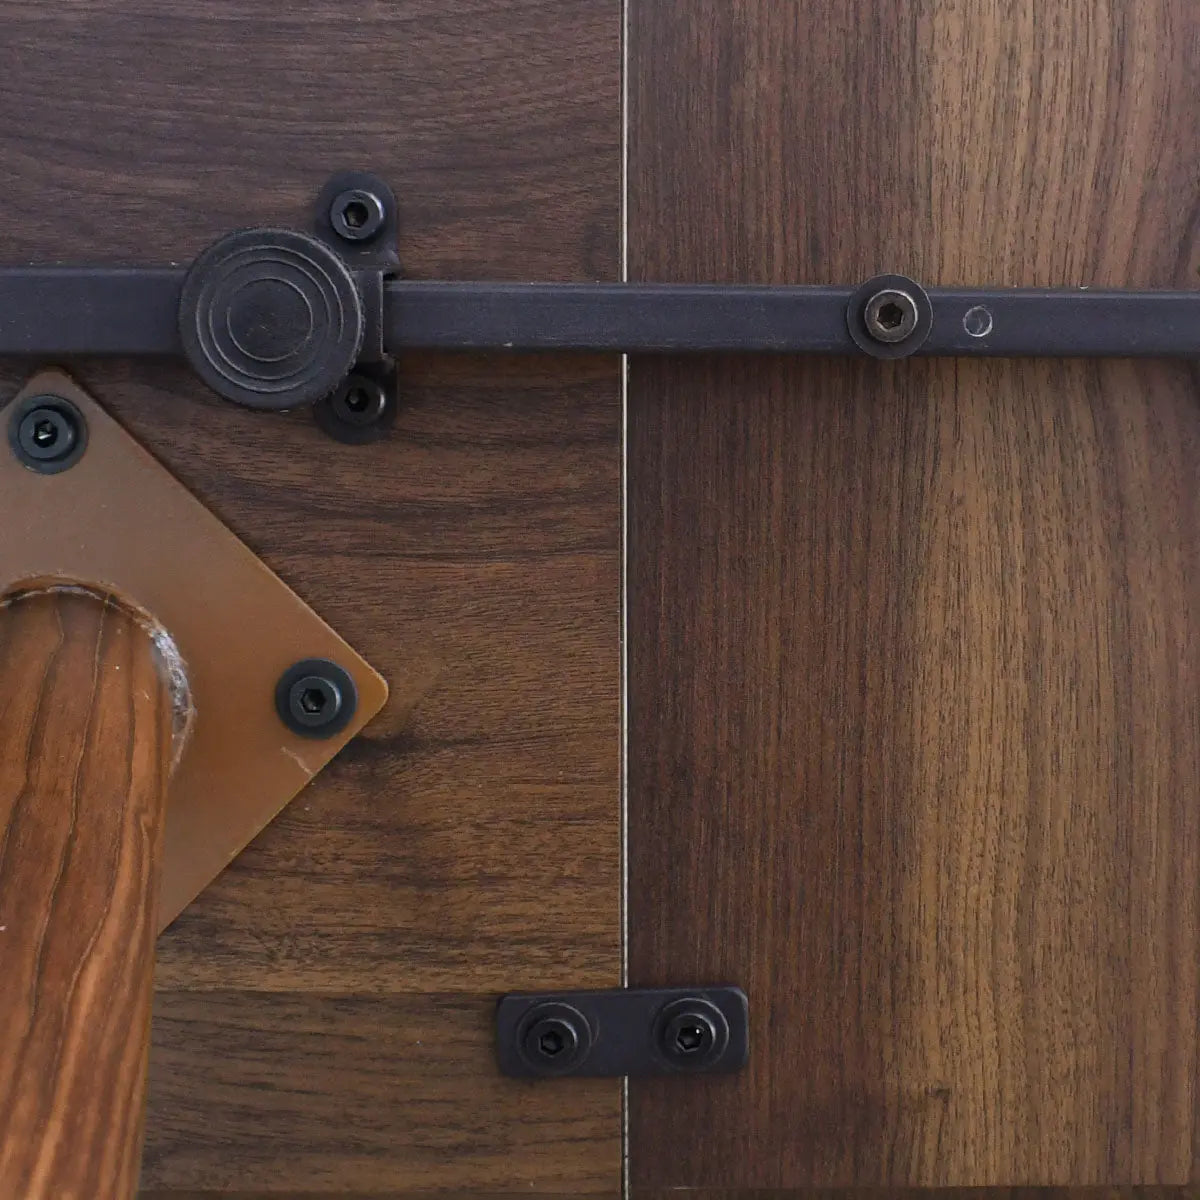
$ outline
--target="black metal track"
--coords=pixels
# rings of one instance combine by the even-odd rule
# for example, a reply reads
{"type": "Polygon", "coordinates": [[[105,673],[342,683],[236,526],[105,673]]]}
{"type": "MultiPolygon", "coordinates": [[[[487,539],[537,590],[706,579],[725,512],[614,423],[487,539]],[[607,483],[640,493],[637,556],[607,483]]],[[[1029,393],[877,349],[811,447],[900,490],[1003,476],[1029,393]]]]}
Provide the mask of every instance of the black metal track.
{"type": "Polygon", "coordinates": [[[179,328],[179,305],[186,270],[173,268],[105,268],[35,267],[0,269],[0,354],[39,357],[183,355],[179,328]]]}
{"type": "MultiPolygon", "coordinates": [[[[389,280],[384,296],[384,342],[391,353],[415,349],[546,351],[555,350],[644,353],[755,352],[837,355],[863,355],[848,329],[847,308],[858,289],[847,287],[774,287],[721,285],[456,283],[389,280]]],[[[1200,292],[1124,292],[1080,290],[931,289],[932,330],[917,352],[922,355],[1168,357],[1200,357],[1200,292]]],[[[37,357],[182,355],[178,309],[186,270],[179,268],[49,268],[0,268],[0,354],[37,357]]]]}
{"type": "MultiPolygon", "coordinates": [[[[862,355],[862,351],[850,335],[846,308],[859,289],[844,287],[775,287],[714,285],[449,283],[394,280],[386,284],[385,343],[393,353],[411,349],[547,351],[560,350],[665,353],[726,351],[862,355]]],[[[917,353],[929,356],[1187,357],[1200,355],[1200,292],[1132,292],[1073,290],[929,289],[934,314],[931,333],[917,353]]]]}
{"type": "Polygon", "coordinates": [[[397,280],[386,284],[384,343],[393,351],[409,348],[609,351],[613,352],[766,351],[828,354],[859,353],[848,333],[846,310],[853,288],[797,288],[658,285],[449,283],[397,280]]]}

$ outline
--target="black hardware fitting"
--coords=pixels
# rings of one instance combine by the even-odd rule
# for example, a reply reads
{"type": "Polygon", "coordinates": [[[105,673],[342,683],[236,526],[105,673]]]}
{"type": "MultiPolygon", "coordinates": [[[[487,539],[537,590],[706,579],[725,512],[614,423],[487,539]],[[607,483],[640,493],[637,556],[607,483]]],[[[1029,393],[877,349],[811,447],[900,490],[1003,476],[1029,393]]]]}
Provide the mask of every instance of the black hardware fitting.
{"type": "Polygon", "coordinates": [[[342,381],[334,392],[316,403],[313,410],[317,424],[331,437],[346,444],[361,445],[379,440],[394,424],[397,407],[395,370],[392,365],[360,362],[351,374],[342,381]]]}
{"type": "Polygon", "coordinates": [[[8,426],[9,445],[15,456],[23,465],[40,474],[51,475],[67,471],[82,458],[87,446],[87,424],[78,407],[68,399],[55,395],[34,395],[13,407],[8,426]]]}
{"type": "Polygon", "coordinates": [[[397,202],[388,186],[368,173],[346,172],[332,178],[320,194],[311,232],[252,228],[222,239],[185,268],[14,267],[0,270],[0,354],[55,359],[77,355],[181,355],[220,396],[254,408],[276,410],[317,404],[320,425],[343,442],[362,443],[379,436],[395,414],[394,356],[412,349],[625,352],[632,353],[761,352],[901,358],[911,356],[1200,357],[1200,292],[929,288],[901,275],[880,276],[859,287],[448,282],[406,280],[399,276],[397,202]],[[346,386],[352,375],[383,386],[386,403],[379,405],[373,387],[346,386]]]}
{"type": "Polygon", "coordinates": [[[330,661],[322,659],[309,659],[298,662],[285,671],[277,684],[275,699],[277,712],[284,723],[292,732],[308,738],[329,738],[344,730],[353,718],[358,702],[357,689],[353,679],[345,669],[330,661]]]}
{"type": "Polygon", "coordinates": [[[932,331],[933,321],[932,305],[927,293],[916,281],[900,275],[883,275],[869,280],[851,296],[846,313],[847,328],[856,345],[865,353],[873,357],[884,359],[903,358],[915,353],[922,347],[932,331]]]}
{"type": "Polygon", "coordinates": [[[250,229],[220,239],[186,268],[0,267],[0,355],[55,359],[77,356],[181,356],[214,392],[231,401],[256,409],[283,410],[332,400],[354,372],[371,379],[372,402],[364,407],[333,405],[319,420],[330,435],[354,444],[376,440],[395,416],[395,366],[384,342],[384,280],[400,268],[396,252],[398,217],[395,197],[384,182],[363,172],[345,172],[332,178],[319,195],[311,234],[283,229],[250,229]]]}
{"type": "Polygon", "coordinates": [[[687,989],[633,989],[505,996],[497,1008],[497,1048],[501,1072],[514,1077],[599,1076],[637,1076],[662,1074],[727,1073],[742,1069],[748,1058],[748,1002],[742,990],[729,986],[687,989]]]}
{"type": "Polygon", "coordinates": [[[239,232],[217,242],[196,259],[183,280],[178,306],[182,352],[198,376],[219,396],[255,409],[278,410],[324,403],[317,421],[330,436],[355,445],[378,439],[395,413],[395,371],[383,342],[383,288],[385,276],[399,268],[395,249],[398,221],[395,197],[383,181],[356,171],[335,176],[318,195],[313,236],[286,230],[256,229],[239,232]]]}
{"type": "Polygon", "coordinates": [[[180,332],[184,354],[198,376],[218,395],[251,408],[272,410],[310,405],[332,392],[354,367],[363,346],[366,322],[362,297],[348,267],[335,251],[311,236],[285,230],[248,230],[221,240],[198,257],[185,278],[180,299],[180,332]]]}

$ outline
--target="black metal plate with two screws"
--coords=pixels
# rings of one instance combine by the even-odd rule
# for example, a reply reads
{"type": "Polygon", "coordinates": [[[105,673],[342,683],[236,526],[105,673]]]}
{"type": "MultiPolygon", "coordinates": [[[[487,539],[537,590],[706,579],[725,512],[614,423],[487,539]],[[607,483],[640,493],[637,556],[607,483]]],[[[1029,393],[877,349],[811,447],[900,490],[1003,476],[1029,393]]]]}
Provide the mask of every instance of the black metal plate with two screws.
{"type": "Polygon", "coordinates": [[[271,412],[312,405],[320,427],[333,438],[355,445],[379,439],[394,417],[396,382],[393,362],[384,347],[384,283],[400,267],[395,247],[398,219],[395,197],[385,182],[362,172],[346,172],[332,178],[319,195],[312,234],[282,229],[248,229],[218,240],[195,260],[184,279],[179,305],[179,330],[183,351],[198,376],[218,395],[248,407],[271,412]]]}
{"type": "Polygon", "coordinates": [[[682,989],[626,989],[548,994],[516,994],[503,997],[497,1008],[497,1047],[501,1073],[514,1077],[607,1077],[735,1072],[744,1066],[748,1056],[748,1001],[742,989],[729,986],[682,989]]]}

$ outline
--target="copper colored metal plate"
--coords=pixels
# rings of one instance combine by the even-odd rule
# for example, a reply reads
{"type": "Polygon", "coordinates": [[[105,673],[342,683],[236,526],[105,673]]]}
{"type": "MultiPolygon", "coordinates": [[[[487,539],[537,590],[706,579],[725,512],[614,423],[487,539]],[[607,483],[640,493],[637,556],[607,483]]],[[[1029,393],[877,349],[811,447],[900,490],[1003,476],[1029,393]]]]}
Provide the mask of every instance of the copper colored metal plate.
{"type": "Polygon", "coordinates": [[[22,465],[8,447],[8,408],[0,411],[0,595],[31,585],[68,582],[106,589],[145,610],[171,633],[185,660],[195,714],[191,736],[170,783],[159,922],[164,928],[384,706],[388,686],[378,674],[67,376],[52,371],[34,378],[13,403],[38,394],[62,395],[79,407],[87,422],[87,452],[71,469],[59,474],[41,475],[22,465]],[[358,691],[358,708],[349,726],[326,741],[293,735],[275,712],[275,688],[283,672],[298,660],[331,659],[351,674],[358,691]]]}

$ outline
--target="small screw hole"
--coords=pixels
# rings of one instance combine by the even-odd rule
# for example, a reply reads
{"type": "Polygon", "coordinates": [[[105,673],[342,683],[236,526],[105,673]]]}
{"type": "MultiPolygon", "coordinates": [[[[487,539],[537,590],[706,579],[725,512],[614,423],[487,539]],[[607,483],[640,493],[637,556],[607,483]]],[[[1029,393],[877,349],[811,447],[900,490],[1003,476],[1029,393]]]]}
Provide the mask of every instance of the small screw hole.
{"type": "Polygon", "coordinates": [[[905,320],[904,312],[899,305],[893,302],[888,302],[880,307],[877,318],[879,323],[883,328],[891,330],[899,328],[905,320]]]}
{"type": "Polygon", "coordinates": [[[327,701],[326,695],[317,689],[309,688],[304,691],[300,698],[300,706],[307,713],[311,715],[318,715],[324,711],[327,701]]]}
{"type": "Polygon", "coordinates": [[[974,306],[965,313],[963,320],[963,326],[968,335],[975,338],[984,338],[992,332],[993,326],[993,319],[991,311],[986,306],[974,306]]]}
{"type": "Polygon", "coordinates": [[[346,394],[345,403],[347,408],[356,413],[365,413],[371,404],[371,396],[364,388],[353,388],[346,394]]]}
{"type": "Polygon", "coordinates": [[[702,1049],[705,1041],[705,1032],[697,1023],[684,1026],[678,1030],[676,1037],[676,1046],[679,1051],[686,1054],[694,1053],[702,1049]]]}

